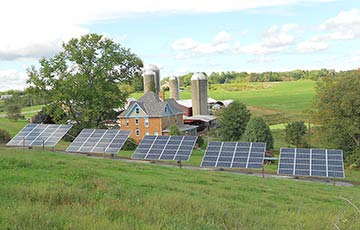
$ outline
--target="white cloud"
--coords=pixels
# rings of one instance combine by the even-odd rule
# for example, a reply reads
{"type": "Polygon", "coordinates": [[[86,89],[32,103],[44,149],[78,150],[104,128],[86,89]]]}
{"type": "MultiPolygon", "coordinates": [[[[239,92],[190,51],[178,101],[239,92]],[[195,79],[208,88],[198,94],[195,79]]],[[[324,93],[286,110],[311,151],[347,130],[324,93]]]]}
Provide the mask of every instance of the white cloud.
{"type": "Polygon", "coordinates": [[[218,33],[213,39],[213,44],[221,44],[226,43],[230,41],[231,41],[232,37],[229,33],[225,31],[222,31],[218,33]]]}
{"type": "Polygon", "coordinates": [[[288,49],[290,45],[295,45],[296,39],[294,35],[290,34],[290,32],[298,27],[296,24],[285,24],[280,27],[275,25],[264,31],[262,37],[262,41],[260,42],[249,44],[251,45],[241,46],[239,42],[235,45],[235,53],[244,53],[262,55],[279,52],[284,51],[288,49]]]}
{"type": "Polygon", "coordinates": [[[256,57],[257,58],[247,60],[248,63],[256,63],[254,64],[258,63],[260,64],[272,62],[274,61],[274,59],[270,59],[264,56],[260,56],[256,57]]]}
{"type": "Polygon", "coordinates": [[[176,41],[172,44],[172,48],[175,50],[190,50],[195,48],[198,44],[199,43],[191,38],[183,38],[176,41]]]}
{"type": "Polygon", "coordinates": [[[298,44],[297,49],[300,52],[304,52],[302,53],[309,52],[315,52],[324,50],[328,48],[328,44],[324,42],[314,41],[309,40],[311,41],[305,41],[298,44]]]}
{"type": "Polygon", "coordinates": [[[360,9],[352,9],[347,11],[342,11],[336,16],[327,20],[322,24],[321,23],[320,28],[330,33],[323,35],[316,36],[316,39],[320,41],[329,40],[343,40],[360,39],[360,9]]]}
{"type": "Polygon", "coordinates": [[[25,88],[26,84],[26,80],[28,79],[27,74],[23,72],[19,72],[15,70],[2,70],[4,71],[0,71],[0,91],[6,91],[12,89],[16,89],[21,90],[25,88]]]}
{"type": "Polygon", "coordinates": [[[191,38],[182,38],[173,42],[172,47],[175,50],[179,52],[175,55],[177,59],[182,59],[191,58],[191,57],[204,55],[217,53],[221,53],[227,51],[229,48],[229,42],[232,38],[232,37],[229,33],[225,31],[222,31],[217,34],[213,38],[211,43],[207,42],[203,43],[198,42],[191,38]]]}
{"type": "Polygon", "coordinates": [[[24,1],[20,0],[2,1],[0,11],[0,28],[1,32],[0,41],[0,59],[11,60],[22,58],[38,58],[42,56],[48,56],[57,52],[60,48],[63,41],[67,41],[69,38],[76,37],[88,32],[85,25],[95,22],[99,22],[107,20],[111,20],[139,13],[207,13],[236,11],[266,7],[286,5],[308,2],[322,2],[325,0],[275,0],[271,1],[265,0],[241,0],[237,1],[229,0],[201,0],[193,1],[189,0],[177,1],[156,0],[150,1],[143,0],[129,1],[108,0],[104,2],[100,0],[59,0],[55,1],[41,0],[24,1]]]}

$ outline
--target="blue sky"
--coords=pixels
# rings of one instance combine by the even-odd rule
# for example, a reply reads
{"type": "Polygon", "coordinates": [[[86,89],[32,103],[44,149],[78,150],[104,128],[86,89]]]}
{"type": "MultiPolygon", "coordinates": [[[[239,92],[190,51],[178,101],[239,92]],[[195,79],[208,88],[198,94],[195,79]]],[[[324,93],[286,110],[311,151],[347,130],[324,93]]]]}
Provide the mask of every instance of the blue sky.
{"type": "Polygon", "coordinates": [[[360,68],[360,4],[358,0],[254,0],[250,1],[240,0],[205,1],[201,0],[165,1],[161,0],[147,1],[143,0],[125,1],[110,0],[100,1],[77,1],[73,0],[51,1],[39,0],[27,1],[15,0],[2,4],[0,11],[0,27],[2,31],[0,39],[0,91],[11,89],[23,89],[26,85],[26,69],[31,65],[37,65],[39,58],[52,56],[61,50],[61,43],[88,33],[99,33],[111,38],[133,51],[147,64],[157,64],[160,68],[162,77],[185,74],[189,72],[202,71],[209,73],[213,71],[245,71],[249,72],[280,71],[299,69],[315,69],[326,68],[340,70],[360,68]]]}

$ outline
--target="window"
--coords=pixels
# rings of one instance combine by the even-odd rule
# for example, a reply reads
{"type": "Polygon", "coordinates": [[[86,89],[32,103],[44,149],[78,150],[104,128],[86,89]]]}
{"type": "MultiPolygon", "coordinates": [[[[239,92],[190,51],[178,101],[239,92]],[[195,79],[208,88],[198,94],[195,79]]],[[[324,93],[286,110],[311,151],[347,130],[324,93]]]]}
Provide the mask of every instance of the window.
{"type": "Polygon", "coordinates": [[[144,122],[145,127],[149,127],[149,121],[147,117],[146,119],[145,117],[144,122]]]}
{"type": "Polygon", "coordinates": [[[126,127],[130,126],[129,125],[129,119],[126,119],[126,127]]]}
{"type": "Polygon", "coordinates": [[[135,110],[136,114],[139,114],[140,112],[140,111],[139,107],[136,107],[135,110]]]}
{"type": "Polygon", "coordinates": [[[166,106],[165,108],[165,112],[168,112],[168,110],[166,106]]]}
{"type": "Polygon", "coordinates": [[[154,136],[158,136],[158,132],[154,132],[154,136]]]}
{"type": "Polygon", "coordinates": [[[175,116],[175,124],[178,124],[178,116],[175,116]]]}
{"type": "Polygon", "coordinates": [[[137,127],[136,132],[136,136],[140,136],[140,131],[137,127]]]}
{"type": "Polygon", "coordinates": [[[135,125],[139,125],[139,119],[135,119],[135,125]]]}
{"type": "Polygon", "coordinates": [[[149,134],[149,132],[146,132],[145,135],[148,136],[149,134]]]}
{"type": "Polygon", "coordinates": [[[170,115],[167,119],[168,125],[172,124],[171,123],[171,119],[170,115]]]}

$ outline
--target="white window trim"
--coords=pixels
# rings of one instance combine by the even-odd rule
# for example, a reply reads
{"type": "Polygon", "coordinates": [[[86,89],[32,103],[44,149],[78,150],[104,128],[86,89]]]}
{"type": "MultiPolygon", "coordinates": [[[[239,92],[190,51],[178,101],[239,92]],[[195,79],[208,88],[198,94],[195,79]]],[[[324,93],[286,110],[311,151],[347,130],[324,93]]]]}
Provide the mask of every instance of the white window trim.
{"type": "Polygon", "coordinates": [[[135,133],[136,136],[140,136],[140,129],[136,128],[135,133]]]}
{"type": "Polygon", "coordinates": [[[149,127],[149,122],[148,118],[144,118],[144,125],[145,127],[149,127]]]}
{"type": "Polygon", "coordinates": [[[139,125],[139,119],[137,117],[135,120],[135,125],[139,125]]]}

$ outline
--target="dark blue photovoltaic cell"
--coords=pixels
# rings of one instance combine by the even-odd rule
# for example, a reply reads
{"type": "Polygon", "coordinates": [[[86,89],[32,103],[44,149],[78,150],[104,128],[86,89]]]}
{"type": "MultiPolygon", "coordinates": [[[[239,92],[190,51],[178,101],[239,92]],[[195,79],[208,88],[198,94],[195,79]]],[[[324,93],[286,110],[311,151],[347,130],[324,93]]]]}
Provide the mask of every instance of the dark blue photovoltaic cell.
{"type": "Polygon", "coordinates": [[[81,132],[69,146],[66,150],[66,152],[70,152],[93,153],[100,153],[117,154],[120,150],[130,135],[130,131],[114,129],[110,130],[106,129],[83,129],[81,132]]]}
{"type": "Polygon", "coordinates": [[[201,167],[211,167],[234,168],[262,168],[266,147],[266,143],[258,142],[259,143],[241,142],[209,142],[209,143],[202,161],[201,167]]]}
{"type": "Polygon", "coordinates": [[[68,125],[46,124],[28,124],[13,138],[6,144],[9,146],[45,146],[54,147],[70,129],[73,125],[68,125]]]}
{"type": "Polygon", "coordinates": [[[191,154],[196,142],[197,138],[196,136],[145,136],[138,146],[133,155],[131,159],[137,159],[160,160],[189,160],[191,154]]]}
{"type": "Polygon", "coordinates": [[[337,177],[344,178],[343,155],[342,150],[311,149],[291,148],[282,148],[280,151],[280,156],[278,168],[278,174],[288,175],[303,176],[326,177],[337,177]]]}

